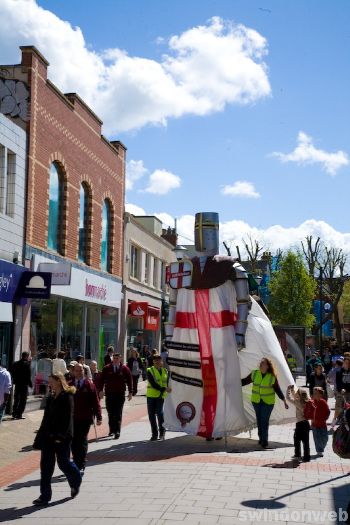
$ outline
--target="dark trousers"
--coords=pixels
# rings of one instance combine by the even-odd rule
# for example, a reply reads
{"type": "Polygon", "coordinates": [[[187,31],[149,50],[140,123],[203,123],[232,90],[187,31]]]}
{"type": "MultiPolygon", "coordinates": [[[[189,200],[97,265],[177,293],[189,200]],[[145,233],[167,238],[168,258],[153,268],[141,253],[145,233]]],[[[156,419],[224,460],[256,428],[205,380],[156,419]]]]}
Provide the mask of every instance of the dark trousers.
{"type": "Polygon", "coordinates": [[[310,425],[308,421],[304,420],[305,421],[300,421],[296,423],[294,434],[294,438],[295,456],[301,457],[301,443],[303,443],[304,454],[303,459],[310,459],[310,452],[309,439],[310,425]]]}
{"type": "Polygon", "coordinates": [[[133,390],[132,394],[135,396],[137,394],[138,388],[139,375],[135,376],[133,374],[132,378],[133,390]]]}
{"type": "Polygon", "coordinates": [[[24,386],[15,384],[14,396],[13,409],[12,413],[13,417],[18,418],[22,417],[24,411],[26,406],[28,394],[28,386],[26,385],[24,386]]]}
{"type": "Polygon", "coordinates": [[[79,488],[81,481],[81,475],[79,470],[73,461],[70,460],[70,440],[65,440],[64,442],[59,444],[51,443],[46,443],[41,452],[41,460],[40,464],[41,474],[40,486],[41,494],[41,498],[46,501],[50,501],[52,496],[51,482],[55,467],[56,459],[59,468],[64,473],[71,488],[79,488]]]}
{"type": "Polygon", "coordinates": [[[328,441],[328,433],[327,428],[318,428],[312,427],[313,436],[316,450],[317,453],[323,453],[328,441]]]}
{"type": "Polygon", "coordinates": [[[125,402],[125,393],[107,393],[106,396],[106,407],[108,415],[108,418],[110,433],[120,434],[122,418],[123,407],[125,402]]]}
{"type": "Polygon", "coordinates": [[[164,412],[163,414],[164,399],[161,397],[157,398],[153,398],[147,397],[147,405],[149,420],[151,425],[152,433],[152,437],[158,437],[158,433],[161,437],[165,432],[164,423],[164,412]],[[156,424],[158,419],[158,425],[156,424]]]}
{"type": "Polygon", "coordinates": [[[258,431],[259,440],[263,446],[268,444],[268,435],[269,421],[271,413],[275,405],[269,405],[261,401],[258,403],[253,403],[253,405],[256,415],[258,431]]]}
{"type": "Polygon", "coordinates": [[[74,432],[71,447],[72,454],[74,463],[75,463],[79,470],[85,469],[86,458],[88,449],[88,435],[90,428],[92,422],[88,420],[86,421],[74,421],[74,432]]]}

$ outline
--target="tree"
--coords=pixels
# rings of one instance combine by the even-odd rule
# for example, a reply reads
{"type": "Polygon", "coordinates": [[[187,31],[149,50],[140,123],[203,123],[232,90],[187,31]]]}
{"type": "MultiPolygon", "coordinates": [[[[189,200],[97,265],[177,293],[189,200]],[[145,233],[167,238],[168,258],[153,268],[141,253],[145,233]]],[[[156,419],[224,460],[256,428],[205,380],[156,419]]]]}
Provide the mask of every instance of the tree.
{"type": "Polygon", "coordinates": [[[346,323],[350,323],[350,281],[347,281],[344,286],[344,289],[340,300],[340,304],[341,304],[343,308],[344,318],[344,322],[346,323]]]}
{"type": "Polygon", "coordinates": [[[264,246],[257,240],[255,238],[254,240],[250,234],[247,239],[242,239],[243,244],[246,251],[248,260],[250,264],[250,270],[253,275],[257,272],[257,264],[260,258],[260,254],[264,253],[264,246]]]}
{"type": "Polygon", "coordinates": [[[313,326],[315,320],[314,316],[311,312],[312,308],[312,303],[315,293],[316,284],[313,278],[309,274],[303,263],[302,256],[289,251],[284,257],[281,263],[279,271],[274,274],[270,284],[271,294],[271,299],[269,305],[269,310],[274,324],[302,326],[309,328],[313,326]]]}
{"type": "Polygon", "coordinates": [[[316,241],[313,240],[313,235],[306,237],[304,241],[301,241],[302,248],[305,259],[309,272],[309,276],[315,277],[315,270],[319,267],[320,253],[321,255],[322,245],[320,237],[317,237],[316,241]]]}

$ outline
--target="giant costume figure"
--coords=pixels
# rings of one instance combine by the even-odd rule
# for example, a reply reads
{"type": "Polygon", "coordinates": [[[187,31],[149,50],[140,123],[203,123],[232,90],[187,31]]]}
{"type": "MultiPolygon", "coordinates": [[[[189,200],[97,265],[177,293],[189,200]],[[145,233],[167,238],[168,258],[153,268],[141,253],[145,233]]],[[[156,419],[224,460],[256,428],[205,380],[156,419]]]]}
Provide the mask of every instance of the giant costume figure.
{"type": "MultiPolygon", "coordinates": [[[[169,321],[167,327],[171,391],[165,402],[165,421],[168,429],[209,438],[238,433],[253,426],[255,421],[254,411],[250,401],[251,385],[242,389],[241,379],[257,368],[262,357],[270,357],[275,365],[280,386],[284,390],[294,382],[270,322],[256,302],[250,298],[247,273],[236,259],[219,255],[219,221],[217,213],[197,213],[195,224],[195,244],[198,255],[189,261],[184,260],[171,265],[170,274],[171,295],[169,321]]],[[[271,420],[278,420],[285,416],[277,402],[271,420]]]]}

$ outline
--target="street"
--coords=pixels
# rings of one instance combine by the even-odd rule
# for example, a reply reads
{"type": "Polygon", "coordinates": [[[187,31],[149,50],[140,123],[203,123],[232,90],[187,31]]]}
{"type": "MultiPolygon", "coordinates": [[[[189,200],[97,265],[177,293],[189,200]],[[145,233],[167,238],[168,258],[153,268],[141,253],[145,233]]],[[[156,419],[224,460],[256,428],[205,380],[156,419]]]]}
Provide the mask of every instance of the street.
{"type": "MultiPolygon", "coordinates": [[[[41,423],[42,411],[29,412],[25,421],[5,420],[1,426],[0,479],[2,490],[0,496],[0,521],[6,523],[37,524],[84,525],[100,523],[111,525],[117,524],[154,525],[182,523],[200,524],[271,523],[335,523],[338,509],[346,510],[350,494],[348,479],[350,465],[332,452],[330,438],[324,457],[316,459],[311,435],[311,462],[298,465],[291,460],[294,450],[292,443],[294,425],[272,426],[270,430],[270,449],[262,450],[257,444],[255,430],[250,436],[246,433],[229,439],[226,446],[224,440],[208,442],[200,438],[168,432],[165,442],[149,442],[150,432],[146,409],[145,397],[141,394],[125,405],[125,415],[120,441],[101,436],[96,444],[93,430],[90,435],[88,466],[84,476],[80,494],[73,500],[69,499],[69,486],[57,468],[53,481],[53,501],[48,507],[38,509],[31,504],[39,494],[39,453],[31,450],[34,429],[41,423]]],[[[106,416],[104,412],[104,425],[98,429],[99,436],[107,435],[106,416]]]]}

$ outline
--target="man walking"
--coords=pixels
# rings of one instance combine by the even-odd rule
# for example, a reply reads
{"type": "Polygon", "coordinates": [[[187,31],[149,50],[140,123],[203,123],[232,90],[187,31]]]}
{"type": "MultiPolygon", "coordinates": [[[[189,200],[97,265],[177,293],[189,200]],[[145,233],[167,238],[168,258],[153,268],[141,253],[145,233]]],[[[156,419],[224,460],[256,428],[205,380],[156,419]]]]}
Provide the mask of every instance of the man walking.
{"type": "Polygon", "coordinates": [[[160,355],[153,355],[153,365],[147,369],[147,378],[148,382],[147,387],[147,406],[149,419],[151,426],[152,434],[151,441],[156,441],[158,438],[163,440],[165,436],[164,417],[163,407],[164,405],[164,400],[168,392],[171,392],[171,388],[168,387],[168,371],[164,368],[162,359],[160,355]]]}
{"type": "Polygon", "coordinates": [[[12,380],[15,387],[14,396],[13,410],[12,415],[13,419],[26,419],[23,415],[26,406],[28,393],[28,387],[32,388],[31,374],[31,370],[29,358],[29,352],[23,351],[21,357],[21,359],[13,364],[10,370],[12,376],[12,380]]]}
{"type": "Polygon", "coordinates": [[[12,387],[11,378],[10,374],[0,361],[0,423],[1,423],[5,410],[7,402],[10,397],[11,387],[12,387]]]}
{"type": "Polygon", "coordinates": [[[109,436],[114,435],[114,439],[119,439],[120,435],[123,408],[125,401],[126,386],[128,389],[128,400],[132,400],[132,391],[133,389],[131,373],[127,366],[123,365],[121,362],[121,355],[118,353],[113,353],[112,358],[112,362],[104,367],[101,374],[100,383],[100,389],[105,388],[106,406],[109,422],[109,436]]]}
{"type": "Polygon", "coordinates": [[[73,459],[82,474],[85,468],[86,459],[88,448],[88,436],[90,428],[95,416],[96,418],[96,424],[101,426],[102,418],[101,407],[97,391],[93,382],[84,375],[84,368],[82,364],[77,363],[74,367],[74,373],[75,379],[70,384],[76,386],[76,392],[74,396],[74,424],[73,437],[71,447],[73,459]]]}

